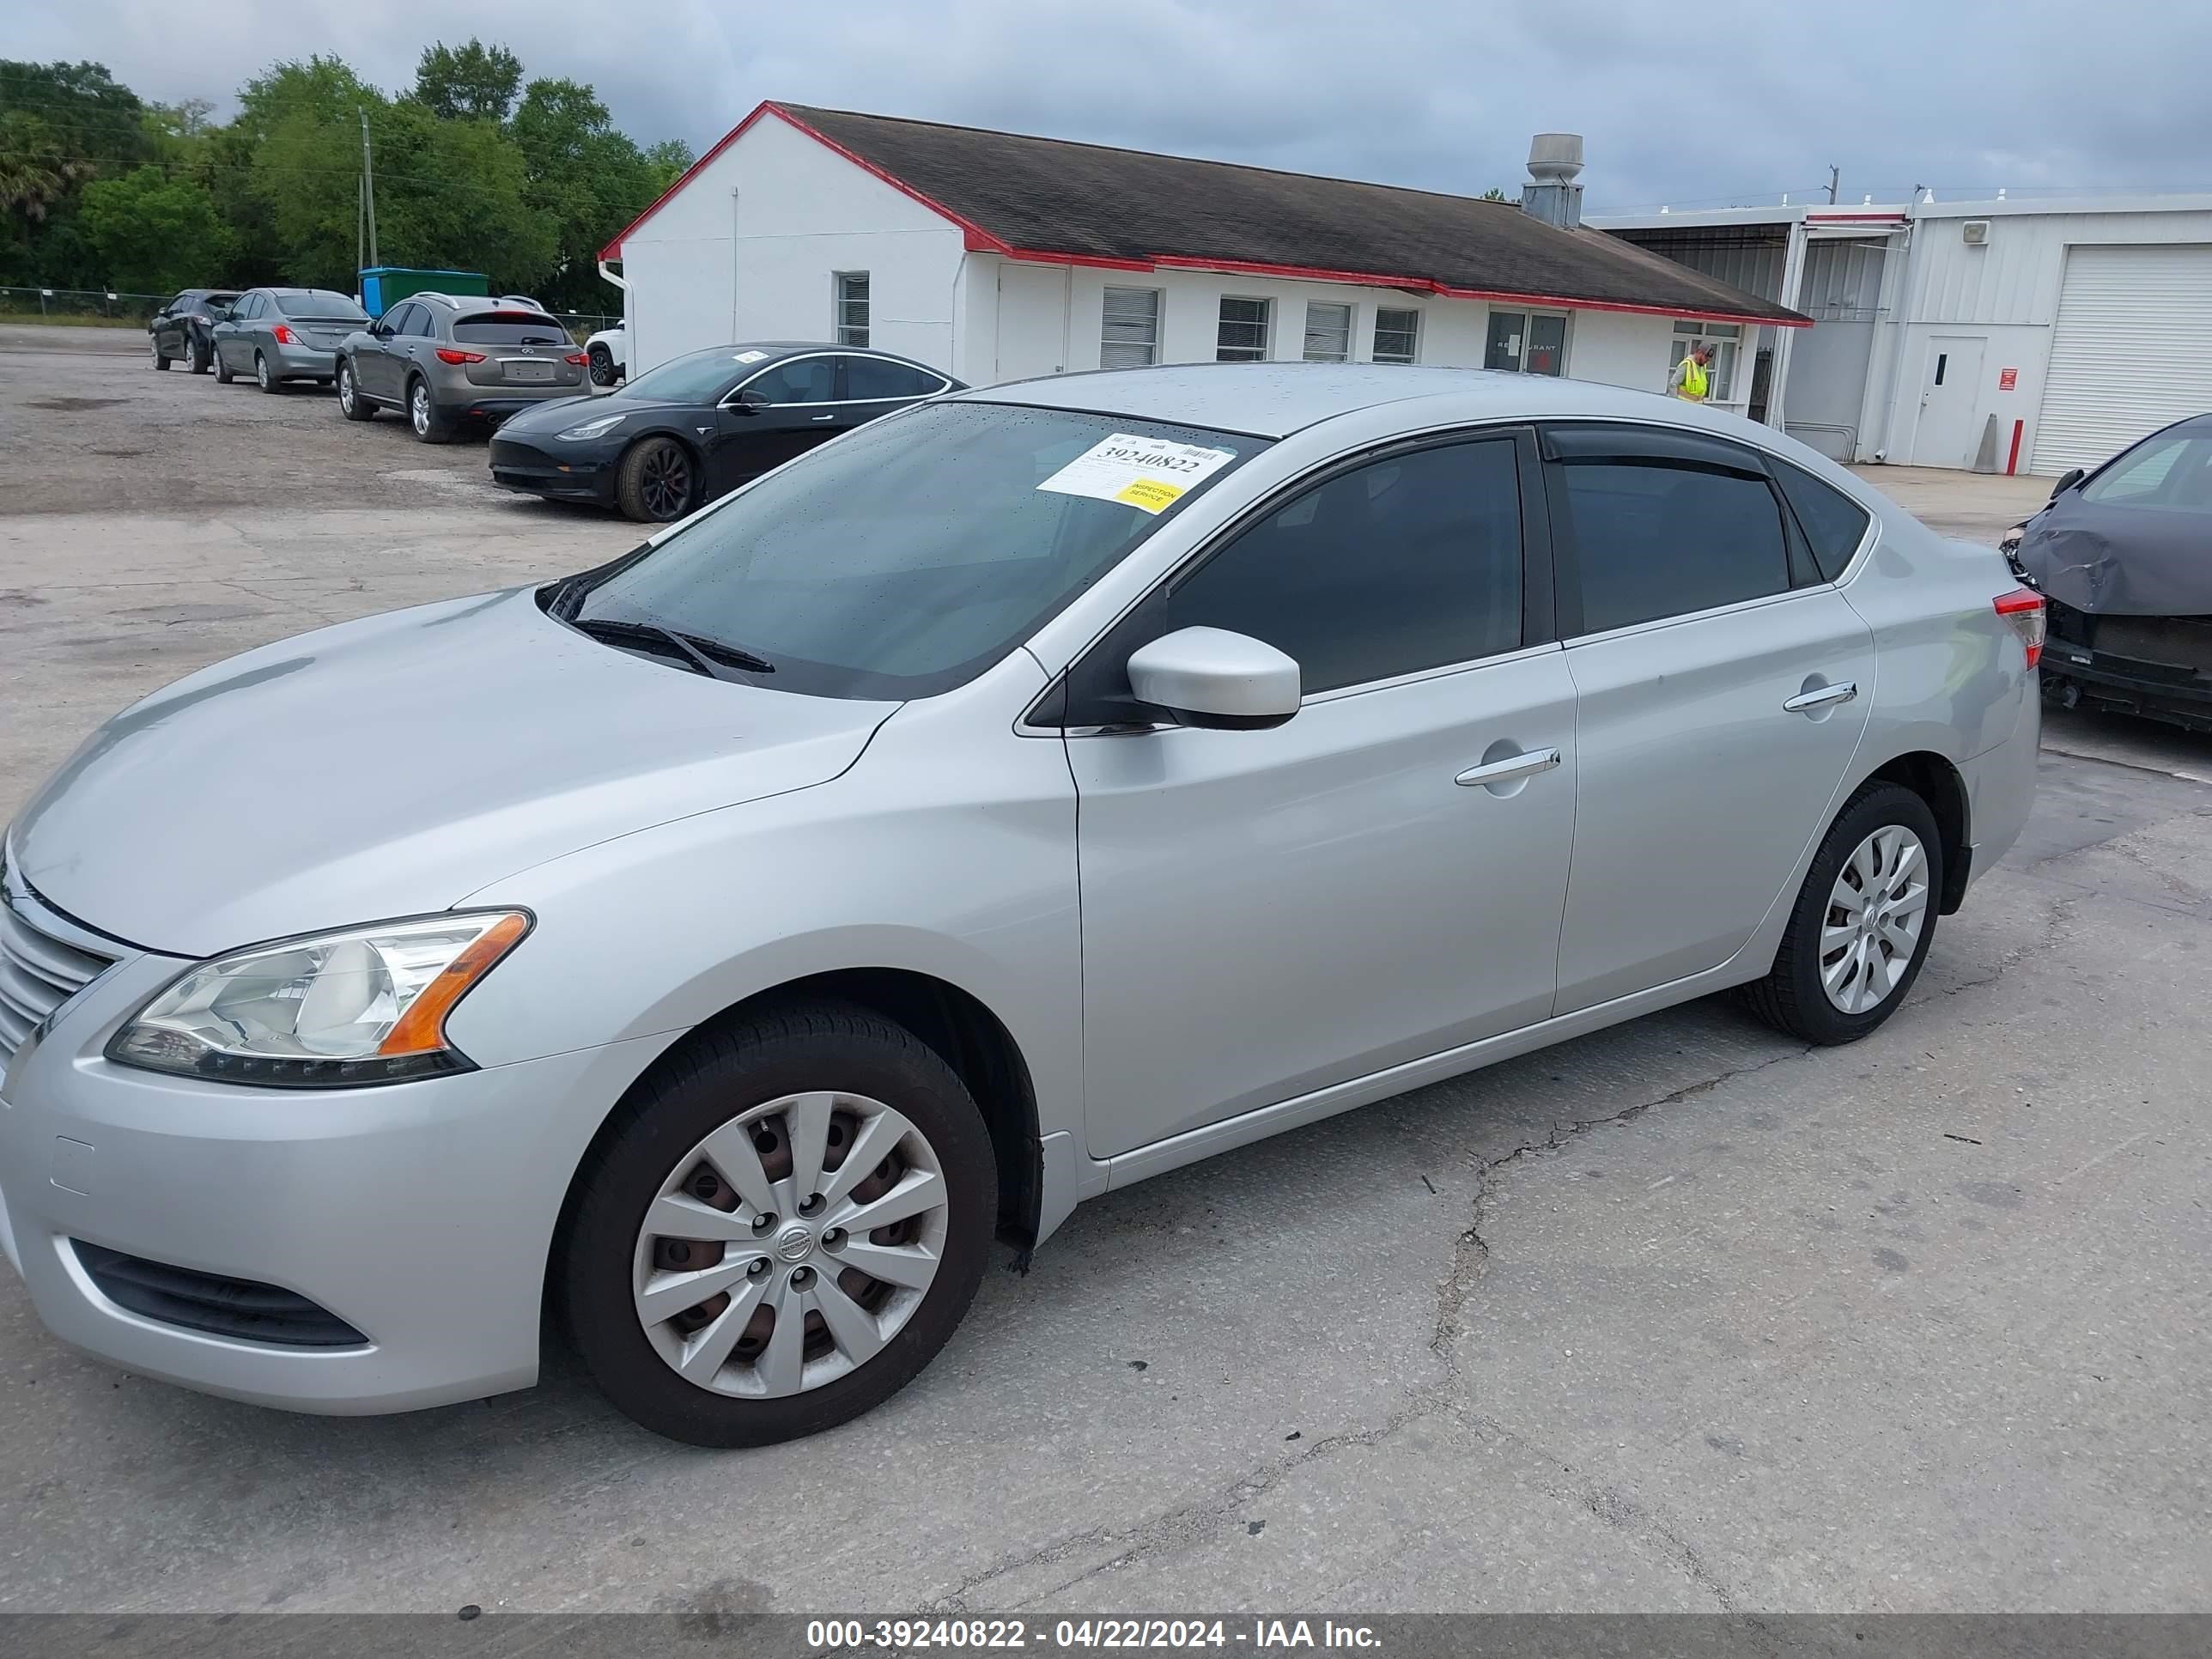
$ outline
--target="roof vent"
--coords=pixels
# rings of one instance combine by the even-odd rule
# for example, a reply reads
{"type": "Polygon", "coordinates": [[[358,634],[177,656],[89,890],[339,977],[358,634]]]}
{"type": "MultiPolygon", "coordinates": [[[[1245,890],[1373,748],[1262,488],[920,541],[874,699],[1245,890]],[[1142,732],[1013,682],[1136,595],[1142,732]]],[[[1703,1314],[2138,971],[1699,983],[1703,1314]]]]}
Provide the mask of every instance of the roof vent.
{"type": "Polygon", "coordinates": [[[1523,186],[1521,203],[1523,210],[1539,220],[1560,228],[1572,228],[1579,224],[1583,187],[1577,181],[1583,167],[1583,141],[1581,135],[1570,133],[1540,133],[1533,137],[1528,163],[1530,182],[1523,186]]]}

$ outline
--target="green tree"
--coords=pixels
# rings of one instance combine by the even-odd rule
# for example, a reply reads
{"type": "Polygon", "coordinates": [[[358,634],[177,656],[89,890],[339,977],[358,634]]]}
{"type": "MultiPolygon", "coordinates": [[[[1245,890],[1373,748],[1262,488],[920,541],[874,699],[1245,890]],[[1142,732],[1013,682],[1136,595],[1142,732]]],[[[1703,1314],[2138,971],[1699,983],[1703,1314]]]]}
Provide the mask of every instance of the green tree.
{"type": "Polygon", "coordinates": [[[591,87],[570,80],[549,77],[531,81],[508,126],[529,167],[527,199],[553,225],[558,242],[555,267],[533,291],[555,307],[595,311],[609,306],[613,293],[596,275],[597,252],[664,190],[692,160],[689,147],[673,140],[645,151],[614,126],[609,112],[591,87]]]}
{"type": "Polygon", "coordinates": [[[525,71],[518,56],[498,44],[488,47],[474,37],[457,49],[441,43],[425,48],[419,60],[412,97],[441,118],[505,121],[514,105],[525,71]]]}
{"type": "Polygon", "coordinates": [[[209,279],[228,264],[231,252],[230,232],[205,188],[192,179],[172,176],[161,167],[148,164],[117,178],[95,180],[84,188],[81,213],[85,232],[103,267],[104,280],[121,291],[161,294],[209,279]]]}

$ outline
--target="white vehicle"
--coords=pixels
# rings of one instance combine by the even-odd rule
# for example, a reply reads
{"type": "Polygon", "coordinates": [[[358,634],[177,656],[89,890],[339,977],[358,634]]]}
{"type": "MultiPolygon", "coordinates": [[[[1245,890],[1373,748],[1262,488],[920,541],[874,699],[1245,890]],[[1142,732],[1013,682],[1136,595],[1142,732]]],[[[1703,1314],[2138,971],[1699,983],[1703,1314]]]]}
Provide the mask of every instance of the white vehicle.
{"type": "Polygon", "coordinates": [[[618,325],[589,335],[585,343],[591,380],[596,386],[612,386],[627,377],[626,327],[618,325]]]}

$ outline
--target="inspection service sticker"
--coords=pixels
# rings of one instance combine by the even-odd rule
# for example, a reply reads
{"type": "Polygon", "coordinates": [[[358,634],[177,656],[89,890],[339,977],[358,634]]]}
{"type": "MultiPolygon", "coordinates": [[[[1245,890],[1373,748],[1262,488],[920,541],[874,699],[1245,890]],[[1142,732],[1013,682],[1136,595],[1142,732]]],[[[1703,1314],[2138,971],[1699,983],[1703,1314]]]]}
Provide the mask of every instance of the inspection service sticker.
{"type": "Polygon", "coordinates": [[[765,360],[768,354],[760,350],[749,349],[734,354],[733,361],[742,364],[748,364],[765,360]]]}
{"type": "Polygon", "coordinates": [[[1233,452],[1115,433],[1105,438],[1036,486],[1039,489],[1127,504],[1153,515],[1164,510],[1185,493],[1236,458],[1233,452]]]}

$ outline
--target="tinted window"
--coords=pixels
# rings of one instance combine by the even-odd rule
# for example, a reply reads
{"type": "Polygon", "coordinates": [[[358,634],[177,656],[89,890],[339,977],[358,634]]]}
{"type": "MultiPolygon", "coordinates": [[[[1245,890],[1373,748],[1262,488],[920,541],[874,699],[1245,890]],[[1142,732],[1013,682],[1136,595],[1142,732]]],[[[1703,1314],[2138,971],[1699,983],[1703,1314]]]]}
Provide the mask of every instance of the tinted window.
{"type": "Polygon", "coordinates": [[[1568,459],[1561,466],[1584,633],[1593,633],[1780,592],[1790,586],[1780,507],[1765,480],[1674,461],[1568,459]]]}
{"type": "Polygon", "coordinates": [[[2206,489],[2207,464],[2212,464],[2212,436],[2175,432],[2149,438],[2103,471],[2081,489],[2083,500],[2147,507],[2201,508],[2212,503],[2212,494],[2206,489]]]}
{"type": "Polygon", "coordinates": [[[1146,609],[1142,630],[1150,637],[1200,624],[1225,629],[1263,640],[1298,660],[1306,692],[1325,690],[1473,659],[1516,647],[1521,641],[1522,544],[1515,449],[1511,441],[1490,441],[1420,450],[1374,462],[1310,489],[1254,526],[1146,609]]]}
{"type": "Polygon", "coordinates": [[[435,331],[436,314],[426,305],[416,303],[408,308],[403,323],[398,331],[410,337],[432,337],[435,331]]]}
{"type": "Polygon", "coordinates": [[[836,360],[825,355],[797,359],[777,365],[755,376],[741,390],[745,401],[775,404],[825,403],[836,400],[836,360]]]}
{"type": "Polygon", "coordinates": [[[453,325],[452,337],[457,342],[514,345],[569,343],[569,336],[558,322],[550,318],[523,313],[490,313],[458,319],[453,325]]]}
{"type": "Polygon", "coordinates": [[[761,683],[781,692],[869,699],[928,696],[961,684],[999,659],[1169,520],[1267,444],[1264,440],[1087,414],[963,402],[925,403],[869,424],[732,495],[592,589],[580,603],[583,616],[660,623],[745,648],[775,663],[761,683]],[[1203,447],[1230,459],[1158,513],[1048,483],[1115,434],[1203,447]]]}
{"type": "MultiPolygon", "coordinates": [[[[614,396],[681,403],[711,404],[720,399],[732,385],[750,371],[749,365],[740,360],[749,352],[727,347],[688,354],[663,363],[629,380],[614,396]]],[[[752,352],[755,362],[766,356],[766,353],[752,352]]]]}
{"type": "Polygon", "coordinates": [[[366,313],[347,295],[329,290],[306,290],[279,295],[279,305],[284,314],[291,319],[355,322],[364,320],[366,313]]]}
{"type": "Polygon", "coordinates": [[[846,359],[847,380],[846,398],[856,401],[874,401],[924,397],[940,390],[946,384],[940,376],[902,364],[873,358],[851,357],[846,359]]]}
{"type": "Polygon", "coordinates": [[[250,320],[258,315],[263,297],[258,293],[247,293],[233,312],[234,319],[242,321],[250,320]]]}
{"type": "Polygon", "coordinates": [[[1838,490],[1792,465],[1777,459],[1772,462],[1778,483],[1809,544],[1822,578],[1833,581],[1842,574],[1863,538],[1870,519],[1866,510],[1838,490]]]}

